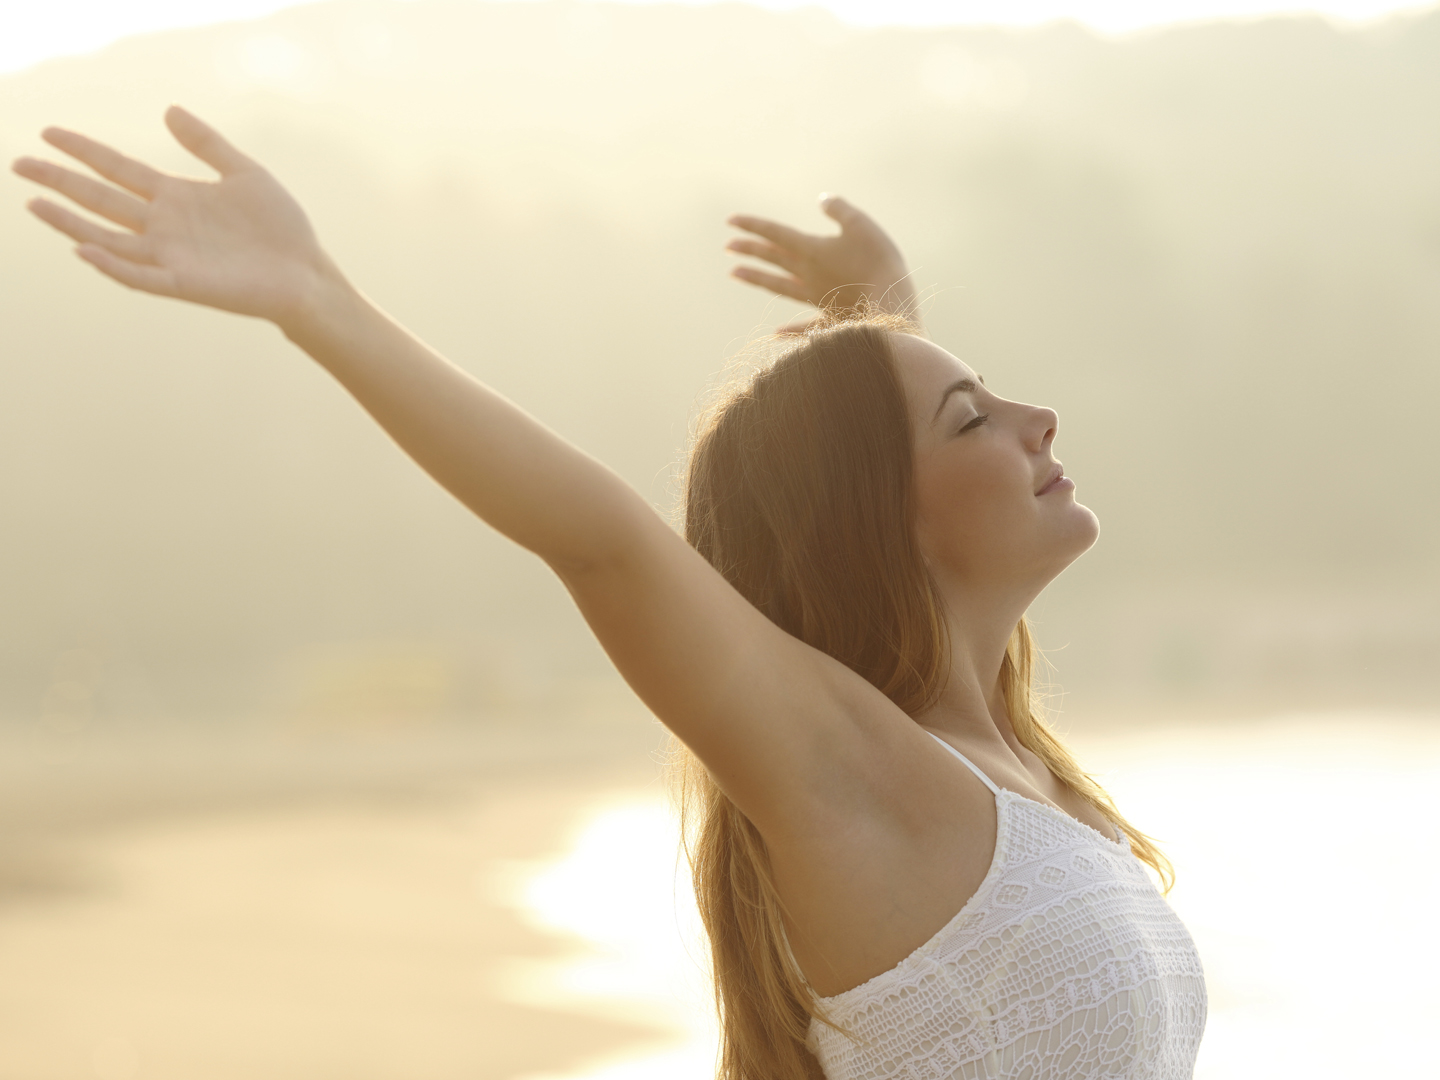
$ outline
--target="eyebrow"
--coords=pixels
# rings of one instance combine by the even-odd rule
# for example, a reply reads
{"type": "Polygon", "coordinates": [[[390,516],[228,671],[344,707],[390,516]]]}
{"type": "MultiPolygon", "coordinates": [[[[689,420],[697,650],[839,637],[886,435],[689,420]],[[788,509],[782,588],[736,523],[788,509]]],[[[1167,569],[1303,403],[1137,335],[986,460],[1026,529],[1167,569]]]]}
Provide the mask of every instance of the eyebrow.
{"type": "Polygon", "coordinates": [[[952,383],[944,390],[938,407],[932,419],[932,424],[937,421],[951,395],[958,392],[963,393],[974,393],[978,388],[976,382],[968,377],[952,383]]]}

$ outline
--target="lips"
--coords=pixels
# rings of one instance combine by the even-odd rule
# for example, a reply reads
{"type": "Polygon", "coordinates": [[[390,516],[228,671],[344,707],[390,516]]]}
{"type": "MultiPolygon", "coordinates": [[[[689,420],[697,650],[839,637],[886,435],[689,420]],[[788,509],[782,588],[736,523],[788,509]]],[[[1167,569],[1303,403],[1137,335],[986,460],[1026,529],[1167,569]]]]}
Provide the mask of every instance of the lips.
{"type": "Polygon", "coordinates": [[[1037,497],[1045,494],[1053,488],[1061,481],[1066,479],[1064,474],[1063,465],[1058,463],[1051,468],[1040,488],[1035,493],[1037,497]]]}

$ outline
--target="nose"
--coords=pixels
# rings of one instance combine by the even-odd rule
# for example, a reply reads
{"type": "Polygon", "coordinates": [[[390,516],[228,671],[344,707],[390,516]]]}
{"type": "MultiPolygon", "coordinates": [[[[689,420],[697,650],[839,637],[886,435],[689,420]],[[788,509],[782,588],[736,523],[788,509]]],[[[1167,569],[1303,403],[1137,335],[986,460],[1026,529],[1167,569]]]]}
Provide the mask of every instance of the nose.
{"type": "Polygon", "coordinates": [[[1058,429],[1058,415],[1054,410],[1044,407],[1032,406],[1025,430],[1027,441],[1027,448],[1036,453],[1044,452],[1054,440],[1058,429]]]}

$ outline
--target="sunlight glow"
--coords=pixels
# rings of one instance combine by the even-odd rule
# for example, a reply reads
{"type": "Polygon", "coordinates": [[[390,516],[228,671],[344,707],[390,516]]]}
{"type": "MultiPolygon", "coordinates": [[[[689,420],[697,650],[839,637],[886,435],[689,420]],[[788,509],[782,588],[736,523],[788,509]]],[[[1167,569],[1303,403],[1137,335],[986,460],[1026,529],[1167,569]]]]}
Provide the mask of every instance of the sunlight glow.
{"type": "Polygon", "coordinates": [[[97,50],[123,38],[183,27],[258,18],[295,5],[294,0],[127,0],[121,4],[110,0],[49,0],[25,5],[22,10],[7,13],[4,34],[0,36],[0,72],[17,71],[54,57],[81,54],[97,50]]]}
{"type": "Polygon", "coordinates": [[[1295,718],[1243,730],[1188,730],[1152,740],[1113,745],[1104,755],[1115,766],[1103,781],[1131,820],[1161,839],[1179,874],[1171,900],[1196,939],[1206,970],[1211,1012],[1195,1080],[1250,1080],[1287,1075],[1328,1080],[1364,1075],[1419,1079],[1434,1075],[1433,1048],[1424,1034],[1439,1002],[1431,972],[1440,940],[1429,914],[1440,900],[1440,869],[1434,857],[1440,835],[1431,803],[1440,777],[1440,747],[1433,724],[1391,727],[1381,718],[1295,718]]]}
{"type": "MultiPolygon", "coordinates": [[[[749,0],[757,6],[781,11],[821,6],[848,23],[861,26],[899,25],[920,26],[960,25],[1035,26],[1059,20],[1074,20],[1102,33],[1120,34],[1154,26],[1217,19],[1247,19],[1279,14],[1314,13],[1345,21],[1363,21],[1431,5],[1398,3],[1393,0],[1320,0],[1310,3],[1281,0],[749,0]]],[[[640,0],[644,2],[669,2],[665,0],[640,0]]]]}
{"type": "MultiPolygon", "coordinates": [[[[856,26],[906,25],[911,26],[968,25],[1034,26],[1057,20],[1074,20],[1102,33],[1121,34],[1149,27],[1213,19],[1254,18],[1283,13],[1316,13],[1340,20],[1363,21],[1434,6],[1393,0],[1318,0],[1308,3],[1279,0],[749,0],[754,6],[780,11],[819,7],[856,26]]],[[[299,4],[294,0],[104,0],[47,0],[7,14],[5,33],[0,36],[0,73],[17,71],[54,57],[88,53],[125,37],[190,26],[258,18],[299,4]]],[[[622,0],[620,2],[706,4],[721,0],[622,0]]],[[[547,2],[543,0],[502,0],[506,2],[547,2]]]]}
{"type": "MultiPolygon", "coordinates": [[[[686,869],[678,854],[677,822],[664,798],[656,796],[597,807],[580,828],[568,853],[550,864],[510,864],[492,878],[492,892],[519,911],[534,928],[576,940],[578,952],[556,960],[515,960],[502,967],[496,977],[498,995],[514,1003],[581,1013],[655,1029],[655,1041],[637,1053],[590,1063],[574,1080],[703,1080],[713,1075],[717,1033],[711,1010],[703,934],[686,869]]],[[[572,1080],[554,1074],[532,1074],[524,1080],[572,1080]]]]}

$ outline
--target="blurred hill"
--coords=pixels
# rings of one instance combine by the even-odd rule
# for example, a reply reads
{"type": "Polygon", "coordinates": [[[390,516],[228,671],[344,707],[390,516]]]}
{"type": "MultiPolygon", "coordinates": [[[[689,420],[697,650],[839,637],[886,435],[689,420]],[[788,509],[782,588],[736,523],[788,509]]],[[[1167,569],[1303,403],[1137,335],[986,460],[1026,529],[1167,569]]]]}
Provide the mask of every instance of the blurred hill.
{"type": "MultiPolygon", "coordinates": [[[[893,230],[931,293],[926,318],[935,339],[977,366],[1000,393],[1056,406],[1063,420],[1057,451],[1104,525],[1102,544],[1055,585],[1034,612],[1073,710],[1426,702],[1440,653],[1440,458],[1433,435],[1440,368],[1440,11],[1351,31],[1303,18],[1182,28],[1113,42],[1064,24],[1037,30],[853,30],[817,12],[782,15],[746,8],[335,0],[256,21],[153,35],[0,79],[0,156],[37,152],[44,124],[71,125],[172,169],[195,172],[158,120],[171,100],[205,115],[292,185],[351,278],[430,342],[616,468],[665,509],[696,403],[732,354],[791,310],[724,278],[724,215],[741,208],[820,228],[815,192],[842,191],[893,230]]],[[[0,494],[7,524],[0,538],[0,712],[72,728],[123,716],[275,714],[318,725],[523,710],[609,699],[609,669],[549,572],[471,518],[396,452],[326,377],[264,325],[125,293],[89,270],[20,210],[26,185],[0,179],[0,494]]]]}

